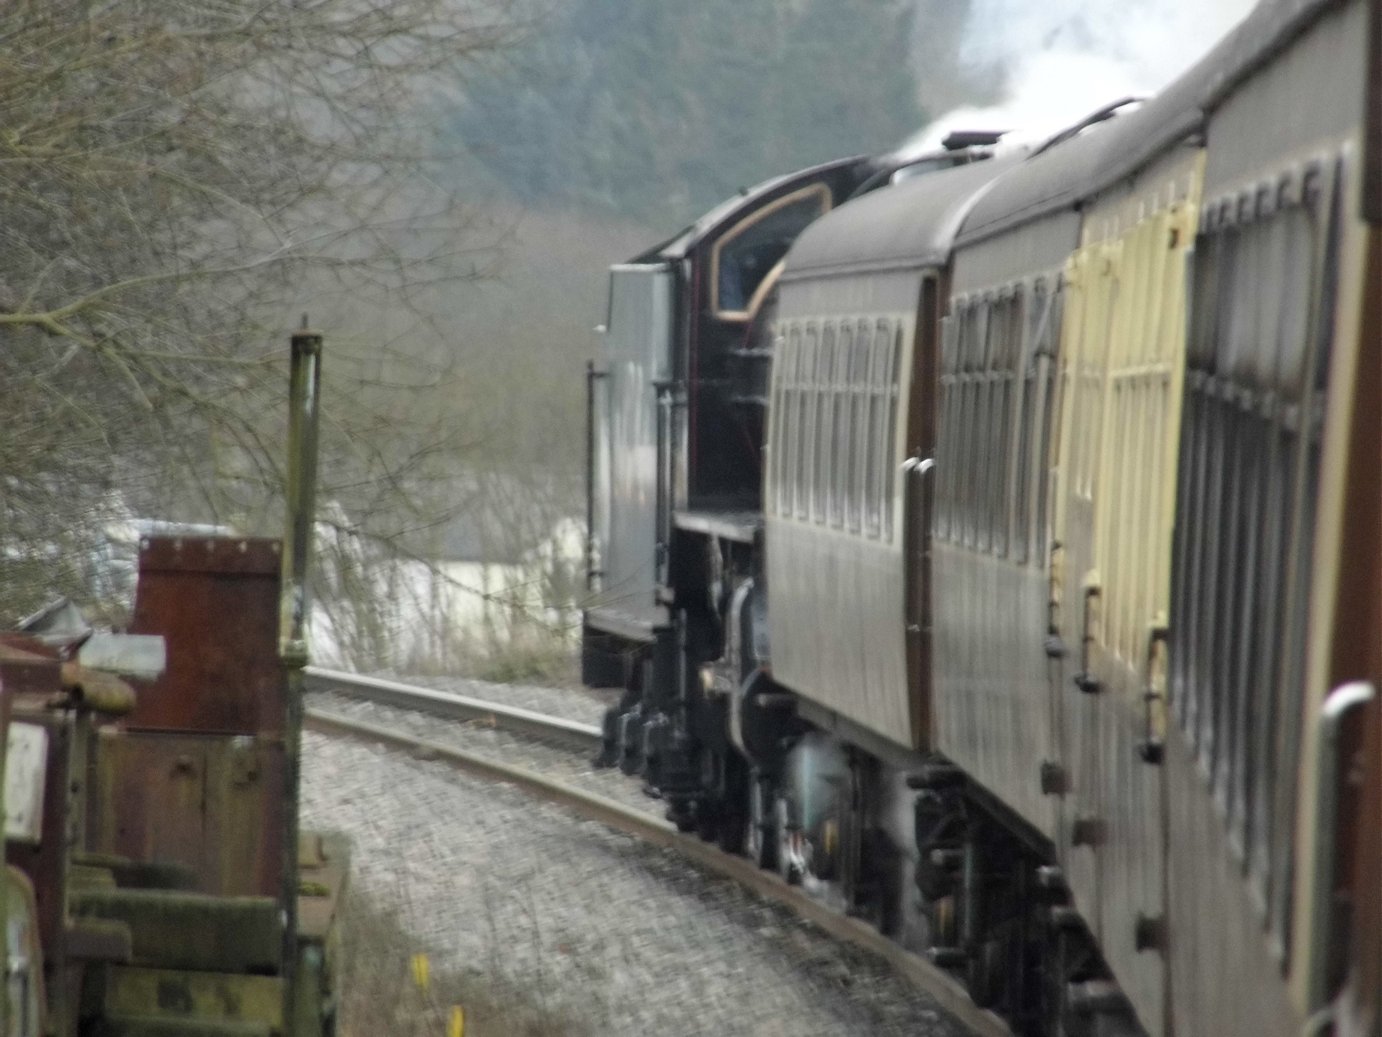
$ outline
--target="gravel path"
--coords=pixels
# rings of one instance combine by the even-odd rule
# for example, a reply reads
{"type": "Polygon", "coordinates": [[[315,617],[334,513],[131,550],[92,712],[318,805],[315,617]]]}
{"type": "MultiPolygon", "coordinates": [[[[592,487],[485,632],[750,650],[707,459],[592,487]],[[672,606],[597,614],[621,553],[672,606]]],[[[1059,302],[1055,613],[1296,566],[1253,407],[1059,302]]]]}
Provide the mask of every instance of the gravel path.
{"type": "MultiPolygon", "coordinates": [[[[963,1031],[882,965],[724,880],[699,872],[671,851],[656,849],[500,786],[473,780],[441,764],[358,743],[308,733],[304,742],[304,824],[348,831],[353,843],[352,885],[373,907],[391,915],[434,960],[434,970],[470,975],[480,988],[499,991],[556,1022],[543,1032],[577,1035],[662,1033],[711,1037],[891,1036],[958,1037],[963,1031]]],[[[508,1033],[501,1022],[485,1032],[508,1033]]]]}

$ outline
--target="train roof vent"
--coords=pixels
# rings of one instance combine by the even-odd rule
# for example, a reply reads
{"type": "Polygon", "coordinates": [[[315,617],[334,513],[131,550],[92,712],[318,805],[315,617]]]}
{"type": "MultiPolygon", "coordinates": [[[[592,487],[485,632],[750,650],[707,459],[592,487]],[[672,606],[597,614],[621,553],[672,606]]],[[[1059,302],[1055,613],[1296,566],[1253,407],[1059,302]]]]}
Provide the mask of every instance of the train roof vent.
{"type": "Polygon", "coordinates": [[[1008,130],[957,130],[949,133],[942,141],[942,147],[947,150],[960,150],[971,147],[991,146],[996,144],[1008,130]]]}
{"type": "Polygon", "coordinates": [[[1142,95],[1129,95],[1101,107],[1073,125],[1052,136],[1037,148],[1034,154],[1040,154],[1079,135],[1090,128],[1103,123],[1142,105],[1148,98],[1142,95]]]}

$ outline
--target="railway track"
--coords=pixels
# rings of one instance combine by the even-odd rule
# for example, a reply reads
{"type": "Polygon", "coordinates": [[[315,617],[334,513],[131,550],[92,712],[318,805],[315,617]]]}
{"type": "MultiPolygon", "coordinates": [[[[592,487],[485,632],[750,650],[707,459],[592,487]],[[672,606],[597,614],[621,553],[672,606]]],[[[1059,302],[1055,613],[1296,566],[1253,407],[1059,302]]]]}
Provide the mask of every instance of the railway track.
{"type": "Polygon", "coordinates": [[[304,672],[306,690],[316,692],[335,692],[374,703],[464,722],[481,722],[518,734],[593,754],[599,749],[602,735],[599,727],[567,720],[482,699],[324,668],[308,667],[304,672]]]}
{"type": "MultiPolygon", "coordinates": [[[[438,761],[483,779],[508,783],[534,796],[653,845],[671,849],[699,865],[783,906],[821,928],[832,937],[873,953],[888,962],[903,978],[932,997],[937,1005],[978,1037],[1010,1035],[1009,1027],[996,1015],[975,1006],[959,983],[927,960],[906,950],[863,922],[840,913],[739,856],[730,855],[692,835],[680,834],[673,825],[649,812],[498,759],[420,737],[398,729],[319,708],[306,709],[306,726],[323,734],[365,740],[438,761]]],[[[319,668],[307,669],[308,690],[334,692],[370,702],[465,722],[480,722],[518,734],[593,754],[600,742],[599,728],[475,698],[319,668]]]]}

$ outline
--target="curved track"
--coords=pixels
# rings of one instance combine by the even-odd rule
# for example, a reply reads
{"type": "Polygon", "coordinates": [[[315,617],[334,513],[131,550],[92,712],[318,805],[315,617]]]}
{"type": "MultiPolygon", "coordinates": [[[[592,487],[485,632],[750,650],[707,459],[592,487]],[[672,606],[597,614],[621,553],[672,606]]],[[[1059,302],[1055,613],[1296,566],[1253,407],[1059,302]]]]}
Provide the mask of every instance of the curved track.
{"type": "Polygon", "coordinates": [[[602,734],[598,727],[553,717],[491,701],[324,668],[307,667],[304,673],[306,690],[318,692],[334,692],[380,704],[465,722],[478,721],[538,740],[556,743],[593,754],[600,748],[602,734]]]}
{"type": "MultiPolygon", "coordinates": [[[[932,997],[940,1007],[979,1037],[998,1037],[1011,1033],[1000,1017],[975,1006],[961,985],[930,962],[910,952],[861,921],[844,916],[741,857],[730,855],[694,836],[681,834],[669,822],[594,793],[580,790],[537,773],[388,728],[319,709],[306,710],[307,726],[325,734],[370,740],[442,762],[479,777],[504,782],[646,842],[673,849],[702,866],[788,908],[833,936],[876,954],[888,961],[902,976],[932,997]]],[[[407,685],[309,667],[309,688],[335,691],[381,703],[458,719],[481,720],[533,737],[595,751],[600,735],[595,727],[407,685]]]]}

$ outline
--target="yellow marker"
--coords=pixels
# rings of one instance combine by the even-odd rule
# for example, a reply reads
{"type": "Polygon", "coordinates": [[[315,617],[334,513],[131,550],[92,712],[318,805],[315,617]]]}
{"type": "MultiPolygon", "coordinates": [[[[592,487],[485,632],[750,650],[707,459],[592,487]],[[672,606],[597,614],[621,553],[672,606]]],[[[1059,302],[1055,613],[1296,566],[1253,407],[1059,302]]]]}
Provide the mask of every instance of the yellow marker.
{"type": "Polygon", "coordinates": [[[450,1021],[448,1031],[448,1037],[464,1037],[464,1013],[462,1007],[458,1006],[453,1006],[451,1010],[450,1021]]]}
{"type": "Polygon", "coordinates": [[[418,953],[413,955],[411,960],[412,972],[415,983],[419,990],[426,992],[429,985],[430,963],[427,955],[423,953],[418,953]]]}

